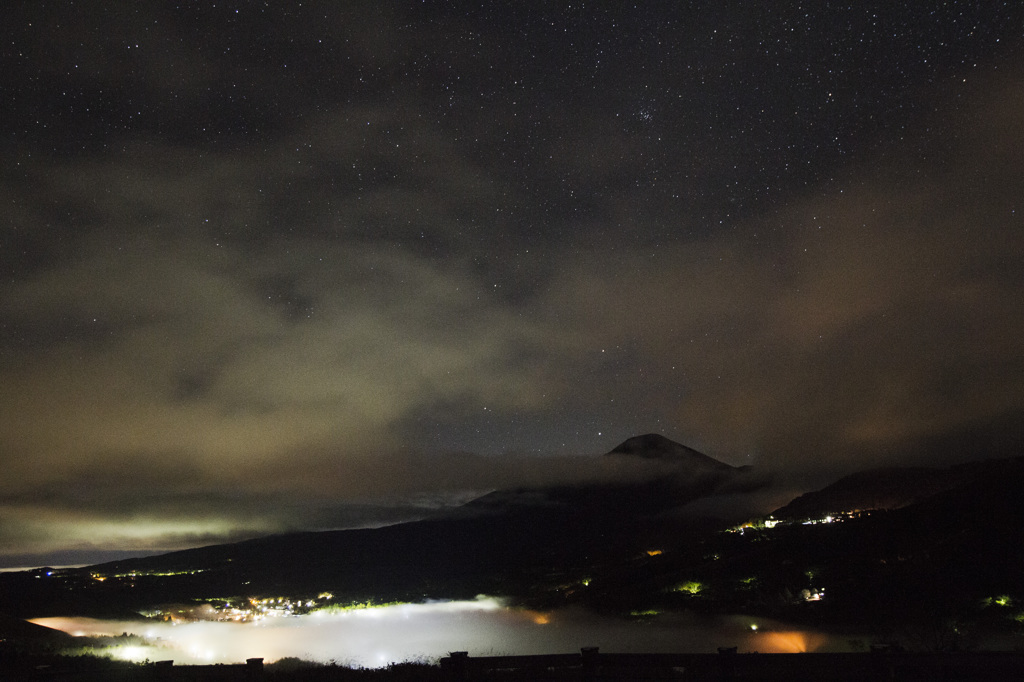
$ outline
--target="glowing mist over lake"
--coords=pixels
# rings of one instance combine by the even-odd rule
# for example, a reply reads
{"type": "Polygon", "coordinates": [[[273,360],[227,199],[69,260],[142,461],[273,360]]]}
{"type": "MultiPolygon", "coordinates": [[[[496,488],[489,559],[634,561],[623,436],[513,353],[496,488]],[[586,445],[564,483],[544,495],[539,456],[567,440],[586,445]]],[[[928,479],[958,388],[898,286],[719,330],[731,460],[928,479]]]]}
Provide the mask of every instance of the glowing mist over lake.
{"type": "Polygon", "coordinates": [[[572,653],[584,646],[598,646],[604,652],[669,653],[713,653],[720,646],[736,646],[742,651],[790,653],[804,651],[845,650],[845,646],[821,633],[795,629],[773,621],[741,616],[702,617],[691,614],[664,615],[644,620],[630,620],[599,616],[580,610],[541,612],[506,607],[499,599],[481,598],[471,601],[412,604],[343,611],[324,611],[302,616],[268,618],[254,623],[208,622],[174,623],[142,620],[114,621],[79,618],[39,618],[32,622],[79,636],[115,636],[127,633],[145,638],[145,645],[134,643],[110,648],[111,656],[138,661],[172,659],[179,663],[237,663],[252,657],[262,657],[268,662],[288,657],[366,667],[382,667],[389,663],[413,660],[435,661],[453,651],[468,651],[471,656],[572,653]]]}

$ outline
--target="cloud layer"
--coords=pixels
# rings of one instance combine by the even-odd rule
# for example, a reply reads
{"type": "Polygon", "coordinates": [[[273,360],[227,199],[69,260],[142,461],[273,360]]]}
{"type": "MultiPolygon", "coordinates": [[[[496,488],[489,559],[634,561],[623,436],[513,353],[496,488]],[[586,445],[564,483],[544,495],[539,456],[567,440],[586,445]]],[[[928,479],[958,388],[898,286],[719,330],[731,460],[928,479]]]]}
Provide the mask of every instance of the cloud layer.
{"type": "MultiPolygon", "coordinates": [[[[237,62],[176,40],[164,22],[158,40],[182,47],[126,56],[125,77],[105,55],[113,48],[90,31],[83,53],[40,61],[40,77],[58,83],[76,58],[92,86],[139,92],[164,119],[101,132],[78,118],[84,151],[40,153],[38,144],[17,145],[0,190],[7,214],[1,264],[9,275],[0,293],[0,446],[5,474],[0,482],[0,554],[25,556],[60,548],[162,549],[294,527],[339,527],[406,518],[493,488],[605,475],[597,463],[557,455],[595,455],[636,434],[656,430],[733,464],[756,464],[797,485],[811,485],[852,469],[887,462],[934,462],[1009,454],[1021,443],[1013,427],[1024,408],[1024,243],[1021,220],[1024,96],[1020,69],[993,69],[983,77],[916,86],[916,114],[899,134],[836,114],[832,126],[860,146],[850,160],[822,171],[840,152],[812,152],[813,175],[784,171],[802,160],[788,151],[770,173],[772,151],[799,137],[818,150],[819,134],[805,116],[757,131],[700,124],[714,115],[630,90],[628,73],[599,76],[618,87],[605,99],[563,86],[568,73],[511,66],[508,81],[490,85],[468,22],[447,56],[480,89],[472,94],[418,55],[438,38],[427,20],[391,53],[379,49],[403,25],[392,11],[342,20],[353,71],[340,71],[314,107],[302,76],[277,65],[242,81],[252,108],[200,105],[204,92],[223,94],[255,54],[237,62]],[[524,74],[540,80],[520,92],[513,81],[524,74]],[[779,187],[759,189],[762,173],[774,174],[779,187]],[[271,99],[291,115],[269,114],[271,99]],[[93,150],[86,128],[105,142],[93,150]]],[[[738,93],[716,85],[705,94],[719,109],[738,93]]]]}

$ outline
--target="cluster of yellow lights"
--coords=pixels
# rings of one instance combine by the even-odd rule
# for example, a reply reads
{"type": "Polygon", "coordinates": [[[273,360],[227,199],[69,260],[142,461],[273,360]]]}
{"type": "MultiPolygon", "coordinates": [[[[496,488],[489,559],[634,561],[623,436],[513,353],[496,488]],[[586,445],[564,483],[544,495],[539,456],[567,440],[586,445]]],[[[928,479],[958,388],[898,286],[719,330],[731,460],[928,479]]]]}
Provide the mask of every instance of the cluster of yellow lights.
{"type": "Polygon", "coordinates": [[[204,572],[207,569],[188,569],[190,570],[174,571],[134,571],[127,573],[108,574],[92,573],[90,574],[93,579],[101,582],[109,578],[129,578],[133,579],[138,577],[147,576],[166,577],[182,575],[192,575],[204,572]]]}
{"type": "Polygon", "coordinates": [[[796,521],[780,520],[770,516],[761,519],[757,519],[729,528],[726,532],[741,533],[748,529],[772,529],[777,526],[798,524],[803,525],[810,525],[827,524],[855,519],[869,515],[874,510],[868,509],[852,509],[831,514],[818,518],[806,518],[796,521]]]}
{"type": "Polygon", "coordinates": [[[701,592],[703,585],[698,581],[689,581],[676,587],[676,591],[686,592],[692,595],[695,595],[701,592]]]}

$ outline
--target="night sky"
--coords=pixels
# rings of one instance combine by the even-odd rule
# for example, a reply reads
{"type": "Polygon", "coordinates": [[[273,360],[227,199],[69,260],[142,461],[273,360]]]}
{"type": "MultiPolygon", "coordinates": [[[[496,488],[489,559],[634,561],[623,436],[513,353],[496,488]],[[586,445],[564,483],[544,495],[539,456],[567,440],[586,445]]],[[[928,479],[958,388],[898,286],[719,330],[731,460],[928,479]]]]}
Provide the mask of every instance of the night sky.
{"type": "Polygon", "coordinates": [[[349,527],[407,518],[500,487],[618,475],[592,457],[639,433],[658,432],[733,465],[753,464],[785,492],[821,486],[842,473],[883,464],[935,464],[1021,454],[1024,391],[1024,4],[1017,2],[434,2],[28,2],[7,9],[0,31],[0,145],[0,565],[65,563],[204,544],[281,530],[349,527]]]}

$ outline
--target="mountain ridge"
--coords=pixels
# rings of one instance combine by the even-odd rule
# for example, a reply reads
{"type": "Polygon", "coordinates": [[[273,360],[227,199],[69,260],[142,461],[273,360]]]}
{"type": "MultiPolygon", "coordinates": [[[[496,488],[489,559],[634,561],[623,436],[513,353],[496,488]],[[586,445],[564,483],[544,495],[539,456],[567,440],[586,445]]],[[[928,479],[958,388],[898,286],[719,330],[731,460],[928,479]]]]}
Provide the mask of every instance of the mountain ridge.
{"type": "Polygon", "coordinates": [[[607,453],[604,457],[615,456],[634,457],[647,460],[655,460],[667,462],[678,465],[684,465],[715,469],[720,471],[737,469],[729,465],[685,445],[679,443],[657,433],[650,433],[632,437],[624,441],[607,453]]]}
{"type": "Polygon", "coordinates": [[[806,518],[850,510],[895,510],[923,502],[938,495],[972,484],[980,480],[995,479],[1018,470],[1024,462],[1024,458],[1016,458],[983,460],[945,467],[879,467],[849,474],[818,490],[805,493],[772,512],[771,516],[778,519],[806,518]]]}

